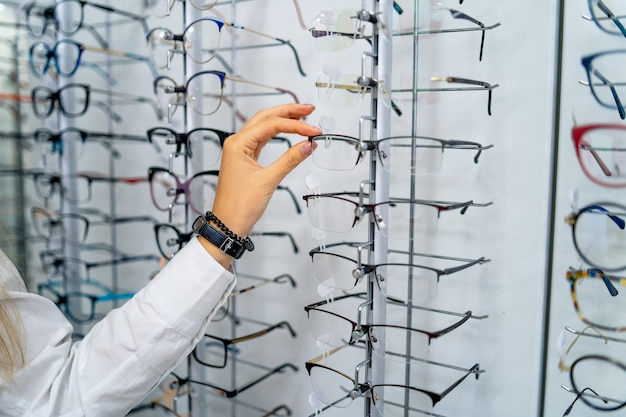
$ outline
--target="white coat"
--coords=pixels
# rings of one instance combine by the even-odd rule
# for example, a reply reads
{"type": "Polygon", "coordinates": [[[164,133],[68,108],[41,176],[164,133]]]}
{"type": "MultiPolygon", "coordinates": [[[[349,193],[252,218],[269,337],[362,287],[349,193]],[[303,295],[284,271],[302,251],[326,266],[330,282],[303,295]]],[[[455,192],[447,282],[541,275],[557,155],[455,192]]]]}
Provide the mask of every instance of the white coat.
{"type": "MultiPolygon", "coordinates": [[[[144,399],[151,390],[190,353],[202,336],[214,312],[224,303],[235,284],[235,277],[214,260],[194,237],[150,283],[122,306],[112,311],[96,325],[81,341],[73,342],[71,336],[74,329],[52,301],[27,291],[18,273],[12,265],[4,268],[0,265],[0,283],[8,292],[20,312],[24,333],[25,367],[16,374],[13,382],[0,381],[0,416],[17,417],[121,417],[144,399]]],[[[1,250],[0,257],[7,257],[1,250]]]]}

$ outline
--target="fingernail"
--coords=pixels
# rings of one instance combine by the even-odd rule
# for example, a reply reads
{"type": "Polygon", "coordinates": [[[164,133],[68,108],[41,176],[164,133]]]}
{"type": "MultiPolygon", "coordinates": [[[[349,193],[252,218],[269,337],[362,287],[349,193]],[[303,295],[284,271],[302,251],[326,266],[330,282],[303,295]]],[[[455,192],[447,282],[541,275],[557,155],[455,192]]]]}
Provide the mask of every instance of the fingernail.
{"type": "Polygon", "coordinates": [[[307,141],[301,148],[302,153],[306,156],[308,156],[312,154],[313,150],[317,147],[317,143],[311,142],[312,141],[307,141]]]}

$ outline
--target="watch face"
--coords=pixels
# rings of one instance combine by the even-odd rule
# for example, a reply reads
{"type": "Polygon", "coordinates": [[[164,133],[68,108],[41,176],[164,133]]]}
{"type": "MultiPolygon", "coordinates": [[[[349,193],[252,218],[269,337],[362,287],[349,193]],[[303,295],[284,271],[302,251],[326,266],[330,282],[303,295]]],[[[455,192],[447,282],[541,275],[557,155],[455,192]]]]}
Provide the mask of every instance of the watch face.
{"type": "Polygon", "coordinates": [[[197,233],[200,233],[200,231],[206,222],[206,221],[203,216],[199,216],[194,222],[192,226],[192,230],[197,233]]]}

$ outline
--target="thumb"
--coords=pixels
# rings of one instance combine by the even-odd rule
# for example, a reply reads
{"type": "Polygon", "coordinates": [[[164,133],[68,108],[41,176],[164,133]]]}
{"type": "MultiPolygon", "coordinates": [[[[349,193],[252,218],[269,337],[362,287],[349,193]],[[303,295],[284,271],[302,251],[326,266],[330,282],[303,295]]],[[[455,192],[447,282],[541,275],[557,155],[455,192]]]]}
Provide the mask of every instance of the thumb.
{"type": "Polygon", "coordinates": [[[317,143],[308,140],[304,140],[294,145],[290,148],[273,163],[266,167],[266,172],[275,180],[275,184],[278,185],[289,173],[310,156],[317,146],[317,143]]]}

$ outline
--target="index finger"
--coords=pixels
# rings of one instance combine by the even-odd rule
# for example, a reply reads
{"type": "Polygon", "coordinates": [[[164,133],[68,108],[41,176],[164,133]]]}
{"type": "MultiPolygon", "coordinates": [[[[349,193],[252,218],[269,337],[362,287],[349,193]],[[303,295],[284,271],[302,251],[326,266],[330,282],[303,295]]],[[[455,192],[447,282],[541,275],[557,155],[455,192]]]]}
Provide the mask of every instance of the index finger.
{"type": "MultiPolygon", "coordinates": [[[[291,103],[272,107],[258,111],[240,130],[245,130],[270,118],[275,117],[298,120],[309,115],[314,111],[315,107],[310,104],[302,104],[291,103]]],[[[289,133],[288,131],[283,133],[289,133]]]]}

